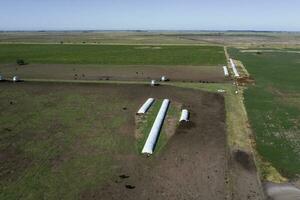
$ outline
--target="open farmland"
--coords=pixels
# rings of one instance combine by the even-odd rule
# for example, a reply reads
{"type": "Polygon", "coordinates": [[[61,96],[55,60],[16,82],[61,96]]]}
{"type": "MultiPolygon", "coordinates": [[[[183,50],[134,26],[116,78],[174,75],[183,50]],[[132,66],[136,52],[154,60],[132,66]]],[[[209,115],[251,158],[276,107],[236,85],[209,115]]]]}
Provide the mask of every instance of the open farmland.
{"type": "Polygon", "coordinates": [[[224,76],[221,66],[226,63],[223,47],[211,46],[142,46],[124,45],[120,46],[112,45],[61,45],[5,44],[0,45],[0,46],[0,73],[4,78],[9,79],[13,76],[17,75],[24,79],[79,80],[109,80],[142,81],[154,79],[158,80],[163,75],[174,81],[213,82],[222,82],[227,81],[224,76]],[[20,66],[16,63],[16,59],[24,59],[27,64],[20,66]]]}
{"type": "MultiPolygon", "coordinates": [[[[120,199],[124,198],[129,199],[180,199],[184,198],[223,199],[227,194],[227,167],[225,121],[224,99],[221,95],[188,89],[165,86],[154,88],[147,85],[105,84],[36,83],[24,83],[15,84],[9,83],[1,83],[0,94],[0,103],[1,109],[0,122],[1,138],[0,142],[1,168],[0,182],[1,186],[0,199],[120,199]],[[171,137],[161,137],[162,141],[161,147],[153,157],[147,159],[140,155],[138,141],[135,136],[136,127],[135,113],[139,107],[149,96],[159,99],[167,98],[171,99],[171,105],[185,105],[191,112],[191,121],[189,126],[176,126],[175,134],[171,137]]],[[[168,117],[175,117],[177,112],[173,107],[169,112],[168,117]]],[[[166,134],[168,130],[168,118],[161,134],[166,134]]],[[[157,105],[152,108],[157,110],[157,105]]]]}
{"type": "Polygon", "coordinates": [[[148,44],[157,45],[163,44],[180,45],[224,45],[247,46],[294,46],[300,46],[300,32],[275,32],[231,31],[168,31],[152,32],[144,31],[140,32],[134,31],[121,31],[117,32],[101,31],[69,31],[45,32],[41,32],[0,32],[0,43],[33,43],[54,44],[58,44],[62,42],[66,44],[135,44],[150,45],[148,44]]]}
{"type": "Polygon", "coordinates": [[[256,139],[257,147],[258,152],[262,155],[264,159],[270,162],[285,176],[290,178],[294,178],[300,175],[300,128],[299,124],[300,108],[300,88],[299,79],[300,75],[299,60],[299,55],[296,48],[293,53],[288,49],[274,49],[274,51],[262,49],[250,49],[248,50],[230,49],[229,53],[233,58],[241,60],[251,75],[255,80],[255,85],[249,87],[245,92],[245,104],[256,139]]]}
{"type": "Polygon", "coordinates": [[[15,63],[17,59],[24,59],[27,63],[48,64],[91,64],[114,65],[199,65],[210,66],[221,65],[226,63],[223,47],[217,46],[145,46],[123,45],[58,45],[50,44],[46,45],[36,44],[0,44],[0,63],[5,64],[15,63]]]}
{"type": "Polygon", "coordinates": [[[0,74],[9,81],[15,74],[21,78],[21,82],[14,83],[7,81],[1,82],[0,101],[2,108],[0,125],[2,145],[0,154],[3,159],[1,171],[1,197],[9,199],[21,198],[26,199],[144,199],[150,198],[159,199],[246,199],[256,200],[261,199],[262,195],[251,148],[242,148],[244,144],[248,144],[247,119],[240,95],[235,94],[236,87],[232,85],[230,76],[225,79],[222,66],[226,64],[224,48],[220,46],[125,45],[57,44],[0,44],[0,74]],[[171,99],[171,105],[153,156],[146,158],[140,154],[163,98],[171,99]],[[140,105],[149,97],[155,97],[157,100],[145,116],[134,116],[140,105]],[[178,124],[179,115],[182,108],[187,108],[191,113],[191,121],[183,126],[178,124]],[[163,74],[171,81],[161,82],[158,88],[143,84],[151,79],[159,80],[163,74]],[[16,64],[16,59],[24,59],[27,65],[16,64]],[[242,138],[241,143],[236,143],[235,138],[242,138]],[[215,93],[224,88],[222,94],[215,93]],[[207,90],[213,93],[204,92],[200,90],[207,90]]]}

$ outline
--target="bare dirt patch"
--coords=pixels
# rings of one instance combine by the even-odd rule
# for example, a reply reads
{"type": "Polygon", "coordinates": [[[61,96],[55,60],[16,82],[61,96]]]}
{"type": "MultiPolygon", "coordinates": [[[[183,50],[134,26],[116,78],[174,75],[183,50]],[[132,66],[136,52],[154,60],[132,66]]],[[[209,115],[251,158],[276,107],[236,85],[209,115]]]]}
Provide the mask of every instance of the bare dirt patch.
{"type": "Polygon", "coordinates": [[[17,74],[22,79],[42,79],[65,80],[111,80],[148,81],[153,79],[160,80],[161,76],[165,76],[172,81],[201,82],[228,82],[225,78],[221,66],[133,66],[118,66],[84,65],[51,64],[30,64],[22,67],[15,65],[4,65],[0,66],[1,75],[5,78],[10,78],[17,74]]]}
{"type": "Polygon", "coordinates": [[[150,46],[143,46],[139,47],[135,47],[135,49],[154,49],[155,50],[162,49],[162,47],[150,46]]]}

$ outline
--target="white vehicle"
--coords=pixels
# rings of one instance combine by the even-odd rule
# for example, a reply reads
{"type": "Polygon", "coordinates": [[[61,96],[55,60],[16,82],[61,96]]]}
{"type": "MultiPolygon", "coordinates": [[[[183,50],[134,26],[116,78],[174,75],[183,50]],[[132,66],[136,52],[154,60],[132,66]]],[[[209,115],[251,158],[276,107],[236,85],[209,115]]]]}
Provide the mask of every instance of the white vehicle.
{"type": "Polygon", "coordinates": [[[161,78],[161,82],[162,80],[163,82],[168,80],[166,76],[162,76],[161,78]]]}
{"type": "Polygon", "coordinates": [[[14,81],[12,82],[18,82],[19,81],[19,77],[18,76],[14,76],[12,80],[14,81]]]}

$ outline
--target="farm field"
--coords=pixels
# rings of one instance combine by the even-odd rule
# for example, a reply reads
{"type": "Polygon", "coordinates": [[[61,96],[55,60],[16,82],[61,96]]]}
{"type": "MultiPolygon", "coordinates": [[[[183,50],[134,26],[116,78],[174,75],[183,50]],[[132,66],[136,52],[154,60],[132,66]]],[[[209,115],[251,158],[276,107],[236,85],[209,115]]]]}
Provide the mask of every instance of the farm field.
{"type": "Polygon", "coordinates": [[[139,45],[65,44],[0,44],[0,74],[5,79],[9,80],[16,75],[23,81],[15,83],[8,81],[1,82],[0,95],[0,107],[3,111],[0,117],[1,143],[0,155],[2,159],[0,180],[2,197],[6,199],[124,199],[181,199],[185,198],[196,199],[230,199],[235,200],[246,199],[257,200],[262,199],[261,183],[258,179],[254,158],[252,154],[247,124],[247,117],[242,100],[242,94],[235,94],[236,87],[232,85],[230,76],[225,79],[222,66],[227,63],[223,46],[171,45],[139,45]],[[171,105],[153,156],[146,158],[140,153],[164,97],[171,99],[171,105]],[[135,113],[148,97],[158,98],[145,117],[136,116],[135,113]],[[183,126],[178,124],[179,114],[182,107],[188,108],[191,112],[191,122],[183,126]],[[153,79],[159,80],[163,74],[170,82],[160,82],[160,87],[150,87],[147,83],[153,79]],[[16,59],[24,59],[27,65],[16,64],[16,59]],[[216,94],[222,88],[224,92],[216,94]]]}
{"type": "Polygon", "coordinates": [[[106,80],[129,81],[149,81],[153,79],[158,80],[164,75],[165,76],[172,81],[207,82],[228,82],[229,80],[225,78],[221,66],[187,66],[189,65],[181,66],[169,66],[147,65],[89,65],[67,64],[31,64],[23,66],[19,66],[16,64],[4,64],[0,66],[0,74],[6,79],[10,79],[16,75],[23,79],[30,79],[65,80],[106,80]]]}
{"type": "Polygon", "coordinates": [[[147,85],[121,84],[93,84],[25,82],[16,83],[2,82],[0,90],[0,128],[1,132],[0,153],[1,157],[0,194],[0,199],[124,199],[145,199],[149,198],[160,199],[180,199],[184,198],[223,199],[227,192],[227,166],[226,143],[224,98],[218,94],[183,88],[164,86],[154,88],[147,85]],[[148,113],[150,122],[160,101],[165,98],[170,98],[171,105],[155,155],[147,159],[139,153],[139,140],[136,136],[136,126],[141,127],[137,130],[148,130],[150,125],[137,123],[135,113],[143,102],[150,96],[159,100],[148,113]],[[191,111],[191,120],[188,126],[178,126],[175,122],[179,119],[178,110],[183,105],[191,111]],[[176,129],[170,131],[171,123],[175,123],[176,129]]]}
{"type": "Polygon", "coordinates": [[[232,57],[242,61],[251,75],[255,80],[255,85],[249,87],[245,91],[245,104],[256,139],[257,150],[264,160],[271,162],[274,167],[283,175],[289,178],[295,178],[300,176],[300,128],[299,124],[300,108],[300,83],[299,85],[300,70],[299,65],[300,61],[297,49],[293,49],[294,53],[289,49],[283,49],[271,51],[260,51],[260,49],[247,51],[232,48],[228,50],[232,57]]]}
{"type": "Polygon", "coordinates": [[[157,45],[161,44],[168,45],[213,45],[258,46],[300,46],[300,36],[299,32],[250,32],[226,31],[167,31],[153,32],[143,31],[139,32],[135,31],[121,31],[117,32],[105,31],[71,31],[43,32],[45,31],[37,32],[0,32],[0,43],[29,43],[58,44],[62,42],[66,44],[141,44],[150,45],[148,44],[157,45]]]}
{"type": "Polygon", "coordinates": [[[197,65],[212,66],[221,65],[226,63],[223,47],[219,46],[145,46],[123,45],[60,45],[50,44],[46,45],[36,44],[0,44],[0,64],[9,64],[16,63],[16,59],[23,59],[27,62],[33,64],[91,64],[114,65],[193,65],[197,65]]]}

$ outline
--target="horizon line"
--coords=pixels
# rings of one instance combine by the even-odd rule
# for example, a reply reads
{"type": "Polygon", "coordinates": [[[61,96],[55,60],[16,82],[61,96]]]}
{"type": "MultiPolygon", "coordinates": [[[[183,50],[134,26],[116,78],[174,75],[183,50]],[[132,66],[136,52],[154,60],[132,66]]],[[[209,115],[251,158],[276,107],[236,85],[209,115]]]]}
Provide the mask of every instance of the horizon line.
{"type": "Polygon", "coordinates": [[[10,29],[6,30],[0,30],[0,32],[272,32],[276,32],[280,33],[281,32],[286,33],[290,32],[292,33],[296,33],[300,32],[300,30],[265,30],[245,29],[228,29],[221,30],[215,29],[209,30],[211,29],[202,29],[204,30],[198,29],[32,29],[34,30],[27,29],[29,30],[23,29],[10,29]]]}

